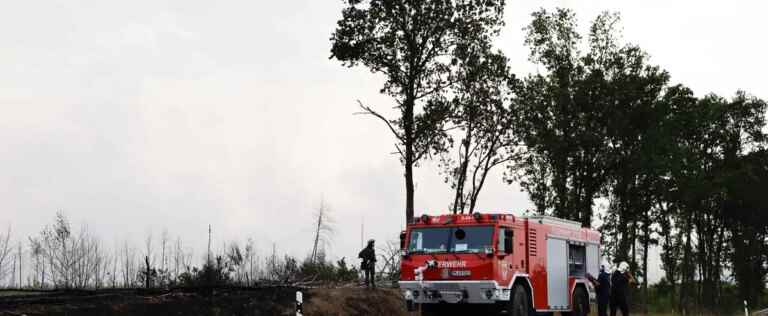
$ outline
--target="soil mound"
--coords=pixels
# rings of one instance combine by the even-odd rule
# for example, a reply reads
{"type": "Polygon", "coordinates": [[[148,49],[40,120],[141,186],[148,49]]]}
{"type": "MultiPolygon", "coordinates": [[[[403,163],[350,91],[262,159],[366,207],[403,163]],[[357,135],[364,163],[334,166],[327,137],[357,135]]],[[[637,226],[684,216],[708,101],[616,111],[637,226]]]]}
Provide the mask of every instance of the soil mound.
{"type": "Polygon", "coordinates": [[[372,316],[377,315],[398,316],[415,315],[417,314],[407,312],[401,295],[396,289],[381,289],[371,290],[360,288],[325,288],[321,289],[313,289],[309,291],[311,298],[305,305],[304,314],[308,316],[359,316],[365,315],[372,316]]]}

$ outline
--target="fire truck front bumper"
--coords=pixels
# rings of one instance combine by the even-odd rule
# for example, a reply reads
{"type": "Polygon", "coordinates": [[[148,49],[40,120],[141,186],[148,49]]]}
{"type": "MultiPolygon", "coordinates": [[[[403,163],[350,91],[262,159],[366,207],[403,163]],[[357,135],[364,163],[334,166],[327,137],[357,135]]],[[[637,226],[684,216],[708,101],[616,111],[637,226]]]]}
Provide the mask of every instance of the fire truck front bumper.
{"type": "Polygon", "coordinates": [[[499,287],[495,281],[400,281],[399,286],[406,301],[417,303],[440,303],[442,302],[454,304],[460,303],[477,304],[491,304],[497,301],[508,301],[510,298],[510,288],[499,287]]]}

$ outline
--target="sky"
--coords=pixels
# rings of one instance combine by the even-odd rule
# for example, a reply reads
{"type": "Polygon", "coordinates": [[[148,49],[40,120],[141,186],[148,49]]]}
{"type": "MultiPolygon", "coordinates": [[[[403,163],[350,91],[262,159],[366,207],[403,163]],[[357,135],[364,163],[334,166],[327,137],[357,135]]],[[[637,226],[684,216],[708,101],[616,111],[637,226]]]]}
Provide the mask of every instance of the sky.
{"type": "MultiPolygon", "coordinates": [[[[127,240],[138,246],[147,234],[158,236],[163,229],[180,238],[201,256],[206,246],[208,225],[212,225],[214,245],[253,237],[264,254],[275,244],[279,250],[302,258],[311,250],[313,213],[322,200],[331,207],[336,229],[329,251],[332,257],[354,259],[359,248],[362,223],[365,239],[394,240],[405,224],[402,168],[393,153],[393,139],[381,122],[355,114],[358,100],[387,113],[394,103],[378,92],[384,79],[361,68],[346,68],[330,58],[330,36],[340,15],[343,1],[177,1],[29,0],[0,2],[0,227],[11,226],[16,241],[38,233],[60,210],[78,227],[85,225],[108,246],[127,240]]],[[[739,88],[761,98],[768,98],[765,26],[766,5],[759,1],[556,1],[507,1],[505,28],[496,45],[510,57],[511,67],[519,76],[539,70],[527,60],[522,28],[530,21],[530,13],[539,8],[570,7],[577,13],[582,31],[599,12],[609,10],[621,13],[624,40],[642,46],[652,57],[651,61],[670,72],[673,83],[684,83],[700,95],[712,92],[731,97],[739,88]]],[[[434,164],[424,163],[416,172],[416,214],[444,212],[452,196],[434,164]]],[[[478,210],[520,212],[533,206],[518,186],[505,184],[498,169],[481,194],[478,210]]],[[[657,258],[652,258],[651,282],[661,276],[657,258]]]]}

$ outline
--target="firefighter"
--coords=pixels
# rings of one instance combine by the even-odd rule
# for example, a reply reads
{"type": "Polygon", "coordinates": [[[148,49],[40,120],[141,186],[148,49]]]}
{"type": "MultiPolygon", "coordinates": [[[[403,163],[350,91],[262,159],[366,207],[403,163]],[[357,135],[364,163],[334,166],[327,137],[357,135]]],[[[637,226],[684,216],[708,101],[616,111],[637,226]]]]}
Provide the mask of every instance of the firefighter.
{"type": "Polygon", "coordinates": [[[360,252],[358,256],[362,261],[361,264],[361,268],[365,275],[365,281],[366,287],[375,288],[375,266],[376,258],[374,246],[374,239],[370,239],[366,247],[362,250],[360,252]]]}
{"type": "Polygon", "coordinates": [[[621,310],[622,316],[629,316],[629,306],[628,298],[630,286],[635,283],[636,283],[634,278],[629,270],[629,266],[627,262],[621,262],[616,270],[611,276],[610,306],[611,316],[616,316],[617,309],[621,310]]]}
{"type": "Polygon", "coordinates": [[[606,268],[605,264],[601,264],[600,271],[597,279],[596,286],[597,294],[598,312],[598,316],[608,316],[608,307],[610,299],[611,285],[611,278],[610,273],[606,272],[606,268]]]}

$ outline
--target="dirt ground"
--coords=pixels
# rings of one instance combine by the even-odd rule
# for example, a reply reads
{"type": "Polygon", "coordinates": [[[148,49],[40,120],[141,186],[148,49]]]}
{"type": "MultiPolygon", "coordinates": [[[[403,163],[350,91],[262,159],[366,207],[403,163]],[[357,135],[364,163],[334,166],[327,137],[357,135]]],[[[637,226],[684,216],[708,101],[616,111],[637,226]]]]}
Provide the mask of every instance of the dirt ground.
{"type": "Polygon", "coordinates": [[[375,315],[407,316],[418,315],[415,313],[407,313],[404,302],[399,292],[394,289],[384,289],[370,290],[358,288],[334,288],[332,289],[314,289],[309,291],[311,297],[308,301],[304,309],[305,315],[312,316],[375,315]]]}

